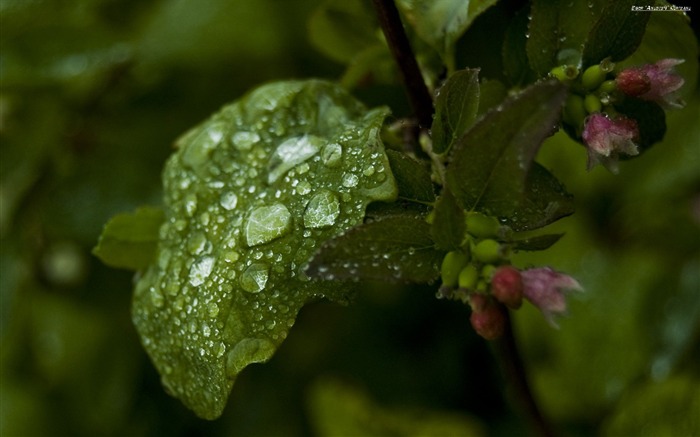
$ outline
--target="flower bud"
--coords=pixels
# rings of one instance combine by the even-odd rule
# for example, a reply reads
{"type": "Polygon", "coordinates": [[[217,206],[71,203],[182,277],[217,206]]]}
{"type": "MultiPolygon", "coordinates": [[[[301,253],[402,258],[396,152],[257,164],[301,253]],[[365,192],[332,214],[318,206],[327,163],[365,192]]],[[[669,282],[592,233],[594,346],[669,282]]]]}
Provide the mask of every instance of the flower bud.
{"type": "Polygon", "coordinates": [[[684,59],[664,59],[652,64],[648,64],[641,67],[627,69],[620,72],[616,79],[617,84],[620,90],[628,95],[655,102],[666,108],[680,108],[685,105],[676,95],[676,91],[682,87],[685,79],[676,73],[674,67],[684,62],[684,59]]]}
{"type": "Polygon", "coordinates": [[[502,266],[497,269],[491,280],[491,293],[496,299],[510,308],[517,309],[522,305],[523,295],[523,284],[520,272],[515,268],[511,266],[502,266]]]}
{"type": "Polygon", "coordinates": [[[491,239],[486,239],[477,243],[472,250],[472,254],[476,260],[485,263],[495,263],[501,259],[502,251],[501,245],[495,240],[491,239]]]}
{"type": "Polygon", "coordinates": [[[460,271],[458,280],[458,284],[460,288],[469,290],[473,290],[477,284],[478,279],[479,275],[476,268],[473,264],[469,264],[460,271]]]}
{"type": "Polygon", "coordinates": [[[523,296],[541,311],[548,322],[556,327],[555,317],[566,314],[567,309],[566,294],[575,291],[581,292],[583,289],[575,279],[568,275],[554,271],[550,268],[545,267],[526,270],[521,273],[523,288],[523,296]]]}
{"type": "Polygon", "coordinates": [[[646,93],[651,89],[651,83],[650,79],[646,73],[640,69],[628,69],[622,71],[615,79],[619,89],[625,94],[634,97],[636,97],[646,93]]]}
{"type": "Polygon", "coordinates": [[[602,108],[601,99],[597,96],[593,94],[587,94],[584,99],[584,108],[589,114],[593,113],[600,112],[602,108]]]}
{"type": "Polygon", "coordinates": [[[600,65],[592,65],[585,70],[581,78],[581,81],[584,88],[589,91],[595,90],[597,88],[602,84],[606,77],[606,73],[600,65]]]}
{"type": "Polygon", "coordinates": [[[498,303],[480,294],[473,294],[469,301],[472,306],[473,310],[470,317],[470,321],[474,329],[479,335],[488,340],[493,340],[497,339],[503,335],[505,328],[505,308],[498,303]],[[471,303],[475,298],[481,302],[473,304],[471,303]]]}
{"type": "Polygon", "coordinates": [[[443,286],[454,287],[457,285],[460,272],[468,262],[467,256],[462,251],[451,251],[444,256],[441,268],[441,273],[443,286]]]}
{"type": "Polygon", "coordinates": [[[639,153],[636,142],[639,138],[639,130],[636,120],[621,116],[612,119],[603,113],[593,113],[586,119],[582,138],[588,150],[588,169],[593,168],[597,163],[601,163],[613,172],[617,172],[617,162],[619,155],[635,156],[639,153]]]}
{"type": "Polygon", "coordinates": [[[488,216],[478,212],[471,212],[467,214],[466,223],[467,232],[476,237],[480,238],[497,237],[500,229],[500,224],[496,218],[488,216]]]}

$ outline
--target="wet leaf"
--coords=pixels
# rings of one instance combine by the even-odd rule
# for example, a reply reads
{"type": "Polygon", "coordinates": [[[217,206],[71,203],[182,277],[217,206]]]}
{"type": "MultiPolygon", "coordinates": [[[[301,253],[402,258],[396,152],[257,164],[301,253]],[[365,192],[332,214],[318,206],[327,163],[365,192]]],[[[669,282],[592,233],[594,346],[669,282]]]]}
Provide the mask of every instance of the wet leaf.
{"type": "Polygon", "coordinates": [[[267,361],[287,335],[300,308],[309,300],[325,297],[337,301],[347,301],[350,286],[313,281],[302,270],[319,244],[362,222],[366,206],[374,200],[394,200],[398,192],[380,138],[380,128],[389,110],[380,108],[369,111],[339,86],[318,80],[271,83],[252,91],[242,99],[227,106],[178,140],[178,150],[167,162],[164,175],[166,221],[161,230],[157,258],[135,287],[132,316],[144,346],[162,377],[164,387],[202,418],[212,419],[220,416],[237,375],[249,364],[267,361]]]}
{"type": "Polygon", "coordinates": [[[465,69],[452,74],[445,83],[438,91],[435,103],[435,114],[431,130],[434,152],[440,154],[449,150],[457,139],[462,136],[475,120],[479,106],[479,94],[478,69],[465,69]]]}
{"type": "Polygon", "coordinates": [[[650,16],[650,11],[640,11],[635,9],[653,4],[653,0],[610,0],[602,10],[597,20],[593,25],[587,38],[583,54],[583,66],[597,64],[602,60],[609,57],[615,62],[625,59],[635,51],[641,42],[650,16]]]}
{"type": "Polygon", "coordinates": [[[446,187],[441,194],[435,205],[433,221],[431,228],[431,232],[436,245],[440,249],[447,251],[455,250],[459,249],[464,238],[466,230],[465,214],[463,209],[458,206],[452,194],[446,187]]]}
{"type": "Polygon", "coordinates": [[[483,116],[454,146],[447,171],[447,183],[459,205],[468,210],[475,210],[503,218],[512,217],[522,202],[527,188],[526,180],[536,154],[541,144],[555,129],[566,92],[565,86],[557,82],[542,82],[528,88],[517,96],[508,99],[501,105],[483,116]]]}
{"type": "Polygon", "coordinates": [[[516,250],[535,251],[546,250],[557,242],[565,234],[562,233],[558,234],[552,234],[542,235],[521,239],[515,240],[510,243],[513,249],[516,250]]]}
{"type": "Polygon", "coordinates": [[[413,216],[406,214],[390,216],[373,222],[369,222],[354,228],[342,235],[324,243],[309,265],[307,272],[310,276],[328,280],[347,279],[371,279],[395,282],[412,282],[421,283],[434,281],[439,275],[438,267],[445,252],[437,250],[430,234],[430,226],[422,216],[413,216]]]}
{"type": "Polygon", "coordinates": [[[451,53],[456,42],[476,18],[487,9],[496,3],[497,0],[398,0],[397,5],[403,13],[409,23],[413,26],[420,37],[438,51],[441,55],[445,56],[451,53]]]}
{"type": "Polygon", "coordinates": [[[425,166],[416,160],[403,153],[389,149],[386,152],[395,178],[399,189],[399,198],[411,201],[426,203],[432,203],[435,199],[435,195],[432,181],[429,172],[425,166]]]}
{"type": "Polygon", "coordinates": [[[105,226],[97,245],[93,250],[93,254],[106,264],[112,267],[138,270],[146,268],[154,259],[159,238],[159,230],[165,219],[163,209],[156,207],[142,207],[131,213],[125,213],[114,216],[105,226]]]}
{"type": "Polygon", "coordinates": [[[528,18],[529,12],[529,7],[526,7],[515,14],[505,33],[502,49],[502,60],[505,74],[512,85],[522,85],[531,82],[535,80],[535,75],[530,66],[528,59],[526,48],[529,22],[528,18]]]}
{"type": "Polygon", "coordinates": [[[504,223],[516,231],[532,230],[541,228],[573,213],[574,209],[573,196],[567,192],[563,184],[545,168],[539,164],[534,162],[527,177],[524,197],[520,199],[516,212],[504,219],[504,223]]]}
{"type": "Polygon", "coordinates": [[[535,72],[540,76],[545,76],[553,67],[564,64],[578,65],[581,59],[581,50],[598,11],[597,7],[589,0],[534,0],[531,7],[529,30],[529,37],[527,41],[527,53],[530,64],[535,72]]]}

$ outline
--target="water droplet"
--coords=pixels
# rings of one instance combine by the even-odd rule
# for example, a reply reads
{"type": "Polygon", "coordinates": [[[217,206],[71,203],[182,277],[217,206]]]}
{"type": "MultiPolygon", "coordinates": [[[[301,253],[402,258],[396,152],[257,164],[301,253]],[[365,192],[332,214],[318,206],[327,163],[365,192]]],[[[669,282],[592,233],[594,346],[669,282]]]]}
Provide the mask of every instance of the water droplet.
{"type": "Polygon", "coordinates": [[[232,192],[227,192],[222,195],[220,199],[220,203],[223,208],[227,210],[233,210],[237,206],[238,198],[236,194],[232,192]]]}
{"type": "Polygon", "coordinates": [[[311,184],[307,181],[304,180],[299,182],[296,188],[297,193],[301,195],[305,195],[311,192],[311,184]]]}
{"type": "Polygon", "coordinates": [[[231,263],[236,262],[239,258],[240,257],[239,253],[234,250],[228,250],[223,253],[223,258],[226,262],[231,263]]]}
{"type": "Polygon", "coordinates": [[[210,318],[213,318],[217,316],[219,312],[219,308],[217,304],[218,303],[212,302],[207,305],[207,313],[210,318]]]}
{"type": "Polygon", "coordinates": [[[182,155],[182,159],[184,163],[194,169],[198,169],[206,165],[210,160],[210,156],[213,151],[221,141],[225,127],[225,123],[213,123],[204,129],[188,143],[182,155]]]}
{"type": "Polygon", "coordinates": [[[200,260],[192,265],[190,269],[189,280],[190,284],[194,286],[198,286],[204,283],[207,277],[210,275],[214,265],[215,259],[212,257],[205,257],[200,260]]]}
{"type": "Polygon", "coordinates": [[[376,171],[374,166],[371,165],[367,167],[363,172],[364,175],[370,177],[368,176],[372,176],[375,172],[376,171]]]}
{"type": "Polygon", "coordinates": [[[162,293],[159,289],[155,287],[151,287],[150,290],[150,295],[152,304],[157,308],[161,308],[163,305],[164,301],[164,297],[162,293]]]}
{"type": "Polygon", "coordinates": [[[257,133],[253,132],[242,131],[236,133],[232,135],[231,140],[235,148],[241,151],[247,151],[251,149],[254,145],[260,141],[260,137],[257,133]]]}
{"type": "Polygon", "coordinates": [[[248,246],[253,246],[269,242],[286,234],[291,230],[291,215],[287,207],[280,203],[257,208],[250,213],[245,228],[245,235],[248,246]]]}
{"type": "Polygon", "coordinates": [[[288,139],[279,145],[271,157],[268,166],[268,183],[273,183],[294,167],[302,163],[319,152],[319,146],[322,141],[320,138],[312,135],[304,135],[299,137],[295,137],[288,139]]]}
{"type": "Polygon", "coordinates": [[[211,333],[211,329],[206,323],[202,325],[202,335],[205,337],[209,337],[211,333]]]}
{"type": "Polygon", "coordinates": [[[359,182],[359,179],[355,174],[351,173],[347,173],[343,176],[342,183],[344,187],[351,188],[356,187],[359,182]]]}
{"type": "Polygon", "coordinates": [[[304,215],[304,226],[308,228],[319,228],[333,225],[338,217],[340,212],[340,203],[336,195],[329,191],[324,190],[314,195],[307,205],[304,215]]]}
{"type": "Polygon", "coordinates": [[[190,218],[196,212],[197,206],[197,198],[195,194],[191,193],[187,195],[186,194],[184,201],[185,211],[190,218]]]}
{"type": "Polygon", "coordinates": [[[241,372],[246,366],[252,363],[261,363],[266,361],[271,358],[275,350],[274,344],[266,339],[254,338],[246,338],[237,343],[232,350],[228,352],[226,359],[226,369],[229,376],[234,376],[241,372]]]}
{"type": "Polygon", "coordinates": [[[240,284],[245,291],[252,293],[257,293],[263,290],[267,283],[269,276],[269,265],[262,263],[253,263],[242,273],[240,280],[240,284]]]}
{"type": "Polygon", "coordinates": [[[207,239],[204,233],[200,232],[194,232],[190,237],[187,242],[187,249],[190,254],[194,255],[198,255],[202,253],[206,247],[207,239]]]}

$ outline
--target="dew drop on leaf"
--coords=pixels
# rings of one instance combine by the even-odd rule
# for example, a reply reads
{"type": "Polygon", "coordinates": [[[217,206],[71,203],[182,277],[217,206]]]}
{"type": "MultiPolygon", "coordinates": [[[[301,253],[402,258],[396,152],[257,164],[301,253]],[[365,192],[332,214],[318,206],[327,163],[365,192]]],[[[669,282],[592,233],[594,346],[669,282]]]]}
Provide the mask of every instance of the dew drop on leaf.
{"type": "Polygon", "coordinates": [[[340,213],[340,203],[338,197],[330,191],[324,190],[314,195],[307,205],[304,215],[304,226],[308,228],[320,228],[334,225],[340,213]]]}
{"type": "Polygon", "coordinates": [[[246,241],[249,246],[254,246],[269,242],[286,234],[291,230],[291,215],[286,206],[280,203],[276,203],[269,206],[258,207],[251,212],[246,222],[245,231],[246,241]]]}
{"type": "Polygon", "coordinates": [[[242,288],[249,293],[257,293],[263,290],[267,283],[269,276],[269,265],[262,263],[254,263],[249,266],[246,269],[240,277],[240,283],[242,288]]]}

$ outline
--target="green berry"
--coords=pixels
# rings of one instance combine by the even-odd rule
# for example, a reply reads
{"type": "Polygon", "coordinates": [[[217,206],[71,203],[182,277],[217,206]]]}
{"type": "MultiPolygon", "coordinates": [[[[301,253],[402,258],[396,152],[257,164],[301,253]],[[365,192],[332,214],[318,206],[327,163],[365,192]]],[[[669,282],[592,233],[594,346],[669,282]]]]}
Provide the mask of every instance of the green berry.
{"type": "Polygon", "coordinates": [[[469,264],[461,270],[459,275],[458,282],[459,287],[465,289],[470,290],[474,289],[476,285],[478,280],[479,274],[476,268],[473,264],[469,264]]]}
{"type": "Polygon", "coordinates": [[[581,96],[574,94],[570,94],[566,100],[564,108],[564,121],[577,128],[581,126],[587,114],[585,110],[583,98],[581,96]]]}
{"type": "Polygon", "coordinates": [[[617,89],[617,85],[615,80],[607,80],[602,83],[598,89],[598,91],[604,93],[608,93],[608,94],[613,92],[617,89]]]}
{"type": "Polygon", "coordinates": [[[469,261],[467,255],[460,251],[451,251],[444,256],[441,268],[441,273],[443,286],[454,287],[457,285],[460,272],[469,261]]]}
{"type": "Polygon", "coordinates": [[[562,82],[569,82],[573,81],[577,77],[579,73],[578,69],[574,66],[570,65],[561,65],[556,67],[555,67],[550,71],[550,75],[555,78],[562,82]]]}
{"type": "Polygon", "coordinates": [[[473,236],[481,238],[496,237],[500,229],[500,224],[496,218],[488,216],[478,212],[469,212],[466,218],[466,224],[467,232],[473,236]]]}
{"type": "Polygon", "coordinates": [[[596,95],[592,94],[587,94],[584,99],[584,108],[589,114],[599,112],[602,110],[602,104],[600,99],[596,95]]]}
{"type": "Polygon", "coordinates": [[[490,281],[497,268],[497,267],[492,264],[487,264],[482,267],[481,276],[484,280],[489,281],[490,281]]]}
{"type": "Polygon", "coordinates": [[[600,86],[605,80],[606,72],[602,69],[600,65],[594,65],[587,68],[584,72],[581,79],[582,84],[585,89],[590,91],[594,90],[600,86]]]}
{"type": "Polygon", "coordinates": [[[476,260],[485,263],[494,263],[500,260],[501,256],[501,246],[496,240],[490,239],[485,239],[476,244],[473,248],[472,253],[476,260]]]}

